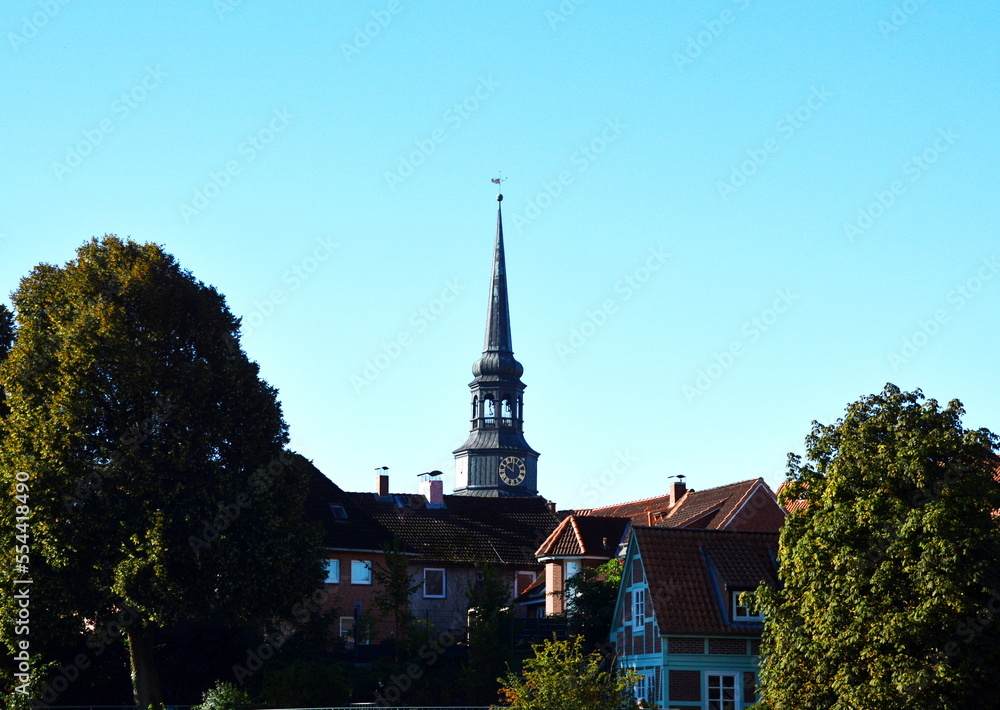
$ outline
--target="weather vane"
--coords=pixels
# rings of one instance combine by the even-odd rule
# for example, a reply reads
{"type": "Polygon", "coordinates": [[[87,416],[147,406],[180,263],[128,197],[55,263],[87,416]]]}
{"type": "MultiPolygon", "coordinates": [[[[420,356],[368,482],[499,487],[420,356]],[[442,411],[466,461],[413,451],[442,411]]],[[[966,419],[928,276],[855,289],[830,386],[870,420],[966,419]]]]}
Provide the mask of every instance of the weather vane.
{"type": "MultiPolygon", "coordinates": [[[[502,178],[500,173],[498,171],[498,177],[491,179],[491,182],[498,185],[498,189],[502,182],[506,180],[506,178],[502,178]]],[[[503,199],[502,194],[497,194],[497,200],[500,201],[503,199]]]]}

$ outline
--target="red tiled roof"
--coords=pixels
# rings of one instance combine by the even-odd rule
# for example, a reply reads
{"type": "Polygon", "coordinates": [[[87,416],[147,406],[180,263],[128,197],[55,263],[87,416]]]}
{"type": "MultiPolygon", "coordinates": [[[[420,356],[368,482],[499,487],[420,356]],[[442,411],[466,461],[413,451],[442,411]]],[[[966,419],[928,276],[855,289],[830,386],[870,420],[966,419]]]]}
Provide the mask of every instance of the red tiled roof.
{"type": "Polygon", "coordinates": [[[571,515],[562,521],[535,552],[536,557],[567,556],[598,556],[610,558],[617,554],[618,547],[631,521],[626,517],[616,517],[606,516],[596,517],[571,515]]]}
{"type": "Polygon", "coordinates": [[[660,633],[734,634],[743,635],[761,629],[759,624],[735,623],[730,620],[729,599],[731,590],[754,589],[762,582],[777,584],[777,533],[748,532],[636,526],[632,530],[639,556],[642,560],[660,633]]]}
{"type": "Polygon", "coordinates": [[[691,527],[721,530],[758,487],[762,486],[770,493],[769,488],[762,478],[756,478],[700,491],[688,489],[676,504],[671,507],[669,494],[638,501],[592,509],[587,514],[597,516],[620,516],[632,518],[634,525],[652,525],[668,527],[691,527]]]}

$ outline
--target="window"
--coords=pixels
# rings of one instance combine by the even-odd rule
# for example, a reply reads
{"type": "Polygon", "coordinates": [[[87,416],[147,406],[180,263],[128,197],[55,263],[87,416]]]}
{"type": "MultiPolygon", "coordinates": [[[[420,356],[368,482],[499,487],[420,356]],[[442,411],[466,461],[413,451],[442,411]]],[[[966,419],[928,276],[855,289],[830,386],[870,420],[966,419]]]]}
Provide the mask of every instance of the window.
{"type": "Polygon", "coordinates": [[[646,589],[635,589],[633,592],[633,634],[637,634],[644,633],[646,602],[646,589]]]}
{"type": "Polygon", "coordinates": [[[580,572],[581,565],[580,560],[566,560],[565,565],[565,580],[568,580],[580,572]]]}
{"type": "Polygon", "coordinates": [[[738,703],[736,695],[736,674],[715,674],[709,673],[706,677],[706,694],[708,710],[738,710],[738,703]]]}
{"type": "Polygon", "coordinates": [[[339,635],[346,640],[346,648],[350,649],[353,648],[355,642],[354,633],[354,617],[346,616],[342,616],[339,620],[339,635]]]}
{"type": "Polygon", "coordinates": [[[432,568],[425,568],[423,579],[423,598],[446,598],[446,572],[444,569],[432,568]]]}
{"type": "Polygon", "coordinates": [[[340,561],[337,559],[328,559],[326,562],[326,577],[325,582],[329,584],[337,584],[340,580],[340,561]]]}
{"type": "Polygon", "coordinates": [[[332,518],[338,520],[344,520],[348,519],[347,513],[343,505],[341,505],[330,503],[329,508],[332,518]]]}
{"type": "Polygon", "coordinates": [[[656,701],[654,678],[655,670],[647,669],[648,670],[639,671],[640,677],[635,686],[635,695],[637,700],[643,700],[648,704],[656,701]]]}
{"type": "Polygon", "coordinates": [[[352,560],[351,565],[351,584],[367,585],[372,583],[372,562],[369,560],[352,560]]]}
{"type": "Polygon", "coordinates": [[[755,607],[753,596],[753,592],[749,590],[731,591],[732,601],[732,615],[734,620],[739,621],[763,621],[763,615],[755,607]]]}

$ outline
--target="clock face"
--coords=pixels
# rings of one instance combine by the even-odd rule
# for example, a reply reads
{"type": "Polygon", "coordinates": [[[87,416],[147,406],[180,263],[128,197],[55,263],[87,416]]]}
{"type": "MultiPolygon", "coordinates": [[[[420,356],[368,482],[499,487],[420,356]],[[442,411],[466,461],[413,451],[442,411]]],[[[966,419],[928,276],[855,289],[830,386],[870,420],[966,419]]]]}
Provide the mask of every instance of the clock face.
{"type": "Polygon", "coordinates": [[[512,486],[518,485],[524,481],[526,474],[526,467],[523,459],[515,456],[509,456],[501,460],[499,467],[499,474],[501,481],[507,485],[512,486]]]}

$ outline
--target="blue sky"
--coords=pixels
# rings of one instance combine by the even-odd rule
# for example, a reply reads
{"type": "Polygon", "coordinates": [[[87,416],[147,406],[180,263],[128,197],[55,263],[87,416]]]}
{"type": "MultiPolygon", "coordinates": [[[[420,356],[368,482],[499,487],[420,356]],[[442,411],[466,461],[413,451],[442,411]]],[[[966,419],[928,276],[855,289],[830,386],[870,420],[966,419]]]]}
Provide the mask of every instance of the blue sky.
{"type": "Polygon", "coordinates": [[[758,476],[780,484],[788,451],[800,451],[812,420],[833,422],[851,401],[891,383],[967,405],[966,425],[1000,430],[997,311],[1000,294],[1000,100],[1000,13],[995,3],[873,2],[783,6],[742,0],[699,3],[512,2],[416,4],[404,0],[346,3],[187,0],[130,7],[52,0],[5,3],[0,13],[0,148],[0,281],[5,295],[38,262],[65,263],[84,240],[107,233],[160,243],[199,278],[218,287],[244,322],[244,347],[280,394],[294,447],[345,489],[371,490],[375,467],[389,465],[395,491],[415,490],[419,472],[453,469],[451,452],[467,435],[470,369],[482,346],[496,203],[491,179],[501,170],[515,356],[524,364],[526,439],[539,453],[540,492],[562,507],[585,507],[657,495],[677,473],[698,489],[758,476]]]}

